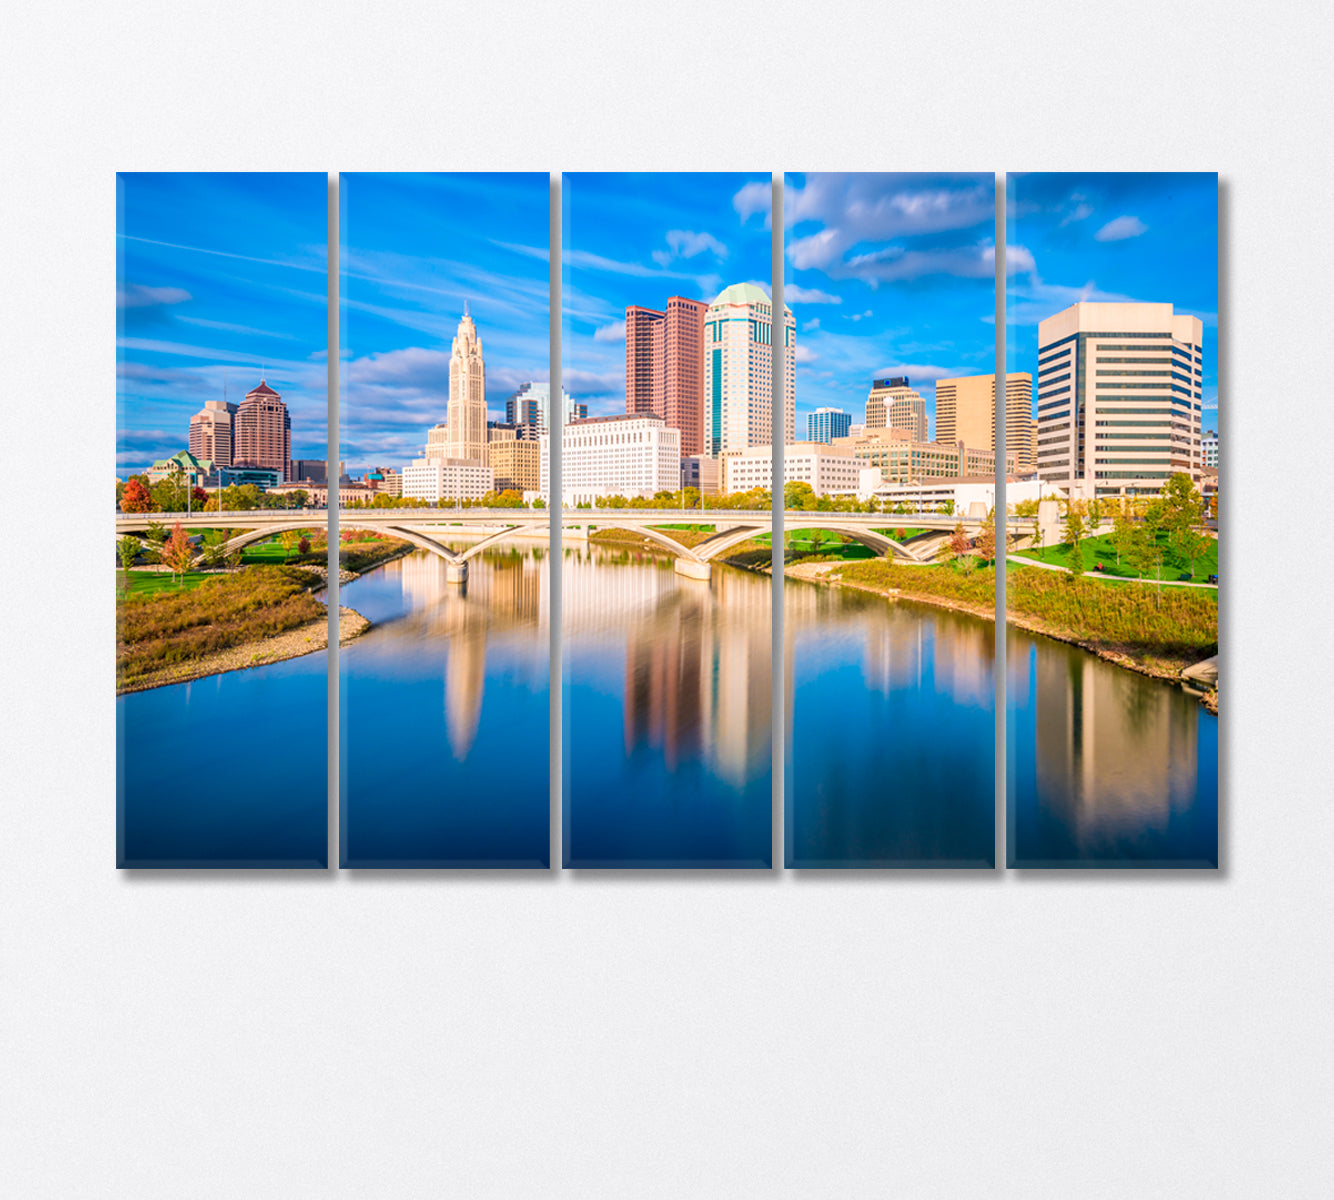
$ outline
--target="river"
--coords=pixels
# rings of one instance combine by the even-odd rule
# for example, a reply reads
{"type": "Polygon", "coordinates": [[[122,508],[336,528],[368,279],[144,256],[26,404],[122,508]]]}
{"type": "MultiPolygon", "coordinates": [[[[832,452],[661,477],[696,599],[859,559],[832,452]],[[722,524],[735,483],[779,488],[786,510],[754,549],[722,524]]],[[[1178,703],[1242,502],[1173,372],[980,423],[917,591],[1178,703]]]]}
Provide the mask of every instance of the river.
{"type": "MultiPolygon", "coordinates": [[[[716,564],[710,583],[678,577],[666,556],[632,547],[567,545],[563,578],[564,746],[563,863],[573,867],[769,867],[771,839],[771,635],[769,578],[716,564]]],[[[341,651],[341,863],[361,867],[543,867],[549,864],[549,566],[545,542],[524,542],[488,551],[472,563],[467,587],[446,583],[443,562],[421,551],[388,563],[342,588],[342,601],[376,623],[341,651]]],[[[993,863],[994,792],[993,624],[954,611],[788,579],[785,621],[789,730],[784,862],[793,867],[988,867],[993,863]]],[[[1008,642],[1009,862],[1016,866],[1204,866],[1217,858],[1217,720],[1177,687],[1126,671],[1064,644],[1011,629],[1008,642]]],[[[123,865],[324,865],[326,654],[320,654],[118,698],[123,865]]]]}

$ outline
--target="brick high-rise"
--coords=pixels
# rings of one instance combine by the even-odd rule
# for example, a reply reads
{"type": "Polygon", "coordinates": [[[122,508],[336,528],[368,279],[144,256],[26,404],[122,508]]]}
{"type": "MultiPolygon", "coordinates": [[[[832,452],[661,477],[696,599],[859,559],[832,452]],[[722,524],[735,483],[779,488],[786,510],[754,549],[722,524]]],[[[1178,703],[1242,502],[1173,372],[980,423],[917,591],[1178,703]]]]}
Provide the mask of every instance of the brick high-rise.
{"type": "Polygon", "coordinates": [[[663,418],[666,427],[680,430],[682,455],[700,454],[703,445],[704,321],[707,303],[675,296],[669,298],[665,312],[632,305],[626,309],[626,414],[652,414],[663,418]]]}
{"type": "Polygon", "coordinates": [[[259,467],[279,471],[283,480],[291,479],[291,421],[286,407],[278,393],[261,380],[259,385],[247,393],[235,416],[234,465],[259,467]]]}

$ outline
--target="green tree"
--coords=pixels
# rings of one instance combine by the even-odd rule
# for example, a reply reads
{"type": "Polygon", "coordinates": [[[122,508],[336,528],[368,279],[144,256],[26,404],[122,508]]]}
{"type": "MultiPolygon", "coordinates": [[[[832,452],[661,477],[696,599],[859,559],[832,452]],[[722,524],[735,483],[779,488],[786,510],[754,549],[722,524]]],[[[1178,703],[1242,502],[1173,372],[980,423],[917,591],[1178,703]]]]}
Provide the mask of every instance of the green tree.
{"type": "Polygon", "coordinates": [[[1170,476],[1157,498],[1162,505],[1162,527],[1171,535],[1182,529],[1198,525],[1202,512],[1201,494],[1187,473],[1177,472],[1170,476]]]}
{"type": "Polygon", "coordinates": [[[285,562],[290,560],[293,553],[297,550],[301,537],[300,531],[294,530],[286,530],[279,535],[279,542],[285,553],[285,562]]]}
{"type": "Polygon", "coordinates": [[[1175,530],[1171,536],[1173,549],[1187,565],[1188,572],[1193,577],[1195,573],[1195,564],[1198,559],[1203,558],[1208,552],[1213,540],[1193,527],[1175,530]]]}
{"type": "Polygon", "coordinates": [[[117,543],[117,554],[123,573],[123,590],[128,592],[130,584],[130,570],[141,549],[141,545],[138,538],[128,535],[119,539],[117,543]]]}
{"type": "Polygon", "coordinates": [[[817,501],[814,491],[810,484],[803,481],[788,481],[784,487],[784,507],[789,510],[804,510],[811,509],[817,501]]]}

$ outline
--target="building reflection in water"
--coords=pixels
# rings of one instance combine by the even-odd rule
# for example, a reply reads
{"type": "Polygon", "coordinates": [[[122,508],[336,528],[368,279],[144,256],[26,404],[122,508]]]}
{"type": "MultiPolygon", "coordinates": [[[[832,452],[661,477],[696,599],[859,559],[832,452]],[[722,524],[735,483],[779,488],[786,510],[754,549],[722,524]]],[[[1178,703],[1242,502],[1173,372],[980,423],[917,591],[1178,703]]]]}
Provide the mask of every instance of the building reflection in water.
{"type": "MultiPolygon", "coordinates": [[[[1175,815],[1194,807],[1198,792],[1198,703],[1181,690],[1113,666],[1067,646],[1035,644],[1031,664],[1028,655],[1021,654],[1022,675],[1032,674],[1035,734],[1034,743],[1037,797],[1044,810],[1059,816],[1069,837],[1082,852],[1130,842],[1146,834],[1167,832],[1175,815]]],[[[1016,692],[1016,701],[1030,696],[1026,685],[1016,692]]]]}
{"type": "Polygon", "coordinates": [[[544,564],[528,550],[515,547],[486,554],[485,570],[474,570],[467,584],[447,583],[445,562],[434,554],[413,554],[389,566],[398,566],[404,600],[409,603],[409,613],[386,630],[399,639],[445,639],[449,649],[445,667],[443,702],[451,751],[458,762],[466,759],[476,738],[485,688],[488,637],[526,627],[544,630],[547,622],[547,593],[544,564]]]}
{"type": "Polygon", "coordinates": [[[786,861],[789,866],[807,868],[987,867],[994,861],[994,624],[975,617],[813,582],[789,579],[784,587],[789,781],[786,806],[786,861]]]}
{"type": "Polygon", "coordinates": [[[771,708],[770,596],[768,580],[729,569],[717,569],[709,583],[676,576],[668,559],[636,555],[633,570],[617,565],[628,552],[599,548],[566,552],[562,582],[563,626],[576,656],[584,646],[616,642],[624,646],[623,737],[626,757],[645,747],[658,754],[669,772],[698,759],[722,780],[737,788],[769,768],[771,708]]]}

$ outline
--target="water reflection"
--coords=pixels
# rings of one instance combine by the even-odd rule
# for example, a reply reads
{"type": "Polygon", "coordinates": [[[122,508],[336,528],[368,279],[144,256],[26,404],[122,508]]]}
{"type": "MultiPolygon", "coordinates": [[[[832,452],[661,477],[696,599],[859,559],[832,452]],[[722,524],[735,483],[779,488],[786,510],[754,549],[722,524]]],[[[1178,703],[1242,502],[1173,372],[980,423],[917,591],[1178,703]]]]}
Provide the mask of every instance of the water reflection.
{"type": "Polygon", "coordinates": [[[669,559],[597,545],[566,552],[562,582],[569,782],[566,799],[566,863],[572,866],[768,866],[770,861],[771,697],[770,598],[768,579],[718,565],[708,583],[676,576],[669,559]]]}
{"type": "Polygon", "coordinates": [[[1008,692],[1012,777],[1011,861],[1016,866],[1134,865],[1214,866],[1217,859],[1217,720],[1180,688],[1115,667],[1073,647],[1011,629],[1008,645],[1008,692]]]}
{"type": "Polygon", "coordinates": [[[323,650],[303,657],[117,697],[118,863],[127,867],[326,867],[328,842],[327,747],[327,654],[323,650]],[[182,776],[164,770],[164,747],[183,756],[191,765],[182,776]]]}
{"type": "Polygon", "coordinates": [[[341,650],[343,860],[349,866],[546,866],[549,859],[549,683],[547,557],[544,545],[517,541],[473,559],[466,585],[448,583],[443,560],[421,551],[391,562],[342,588],[342,601],[375,622],[373,630],[341,650]]]}
{"type": "Polygon", "coordinates": [[[792,787],[786,807],[786,862],[793,867],[854,867],[991,866],[994,861],[994,739],[993,624],[964,614],[791,579],[785,583],[785,625],[792,787]]]}

